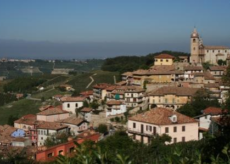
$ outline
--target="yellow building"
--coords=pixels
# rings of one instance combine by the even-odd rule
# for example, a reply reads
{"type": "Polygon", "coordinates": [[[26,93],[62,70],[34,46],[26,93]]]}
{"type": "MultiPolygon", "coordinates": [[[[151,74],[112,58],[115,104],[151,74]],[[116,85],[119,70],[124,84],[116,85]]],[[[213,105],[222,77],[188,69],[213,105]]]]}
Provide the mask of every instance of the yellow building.
{"type": "Polygon", "coordinates": [[[144,82],[146,81],[149,83],[170,83],[176,81],[178,81],[181,75],[183,75],[183,72],[178,70],[176,70],[174,65],[169,66],[165,65],[166,66],[161,65],[159,66],[154,66],[152,67],[148,70],[138,70],[133,72],[132,75],[133,79],[132,80],[132,84],[134,85],[138,85],[143,86],[144,82]]]}
{"type": "Polygon", "coordinates": [[[153,106],[169,108],[173,109],[177,109],[182,106],[186,104],[187,102],[191,101],[191,97],[196,93],[198,89],[194,88],[180,87],[163,87],[148,93],[147,96],[148,96],[150,108],[153,104],[153,106]]]}
{"type": "Polygon", "coordinates": [[[172,55],[166,54],[162,54],[158,55],[154,57],[155,61],[154,65],[173,65],[173,61],[174,57],[172,55]]]}

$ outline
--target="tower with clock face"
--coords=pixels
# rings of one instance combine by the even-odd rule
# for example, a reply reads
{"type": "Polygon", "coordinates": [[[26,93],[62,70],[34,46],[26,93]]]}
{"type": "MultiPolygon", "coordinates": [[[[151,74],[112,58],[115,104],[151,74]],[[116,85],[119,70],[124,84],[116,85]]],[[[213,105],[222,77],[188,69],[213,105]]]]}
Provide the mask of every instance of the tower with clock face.
{"type": "Polygon", "coordinates": [[[191,35],[190,40],[191,41],[190,46],[190,50],[191,54],[190,59],[190,63],[196,64],[194,63],[199,63],[199,48],[200,42],[199,35],[195,27],[191,35]]]}

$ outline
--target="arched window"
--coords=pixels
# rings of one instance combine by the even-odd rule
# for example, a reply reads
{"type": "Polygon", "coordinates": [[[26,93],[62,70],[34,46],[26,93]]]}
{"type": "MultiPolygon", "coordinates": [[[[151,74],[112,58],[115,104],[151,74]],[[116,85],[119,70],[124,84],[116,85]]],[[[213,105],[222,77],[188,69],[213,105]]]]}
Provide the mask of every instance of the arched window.
{"type": "Polygon", "coordinates": [[[196,40],[197,39],[193,39],[193,44],[196,40]]]}
{"type": "Polygon", "coordinates": [[[68,109],[70,106],[70,104],[67,104],[68,109]]]}

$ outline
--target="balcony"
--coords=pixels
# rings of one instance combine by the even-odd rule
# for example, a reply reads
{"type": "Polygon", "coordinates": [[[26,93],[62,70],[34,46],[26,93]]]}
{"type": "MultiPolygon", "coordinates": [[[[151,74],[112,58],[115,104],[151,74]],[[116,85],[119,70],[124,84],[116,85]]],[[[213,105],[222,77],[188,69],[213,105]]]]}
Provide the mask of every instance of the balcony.
{"type": "Polygon", "coordinates": [[[128,129],[128,132],[134,134],[138,134],[139,135],[152,137],[156,135],[157,134],[152,133],[148,133],[137,131],[132,130],[128,129]]]}

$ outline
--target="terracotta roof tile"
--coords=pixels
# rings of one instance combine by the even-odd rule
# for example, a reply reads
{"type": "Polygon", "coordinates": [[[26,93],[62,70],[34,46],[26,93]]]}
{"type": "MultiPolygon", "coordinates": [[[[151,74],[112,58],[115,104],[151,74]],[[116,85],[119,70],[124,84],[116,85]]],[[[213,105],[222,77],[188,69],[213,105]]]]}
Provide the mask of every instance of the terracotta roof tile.
{"type": "Polygon", "coordinates": [[[228,47],[222,46],[204,46],[205,49],[213,50],[220,49],[230,49],[228,47]]]}
{"type": "Polygon", "coordinates": [[[208,71],[206,71],[205,70],[204,75],[205,80],[215,80],[214,76],[208,71]]]}
{"type": "Polygon", "coordinates": [[[81,112],[91,112],[92,110],[92,108],[83,107],[85,108],[81,109],[81,112]]]}
{"type": "Polygon", "coordinates": [[[87,96],[93,95],[93,90],[88,90],[90,91],[84,91],[80,93],[80,95],[87,96]]]}
{"type": "Polygon", "coordinates": [[[63,102],[80,102],[85,101],[86,98],[84,97],[62,97],[61,100],[63,102]]]}
{"type": "Polygon", "coordinates": [[[78,118],[75,116],[71,116],[71,117],[58,121],[59,122],[64,124],[65,122],[67,124],[78,125],[84,122],[88,122],[80,118],[78,118]]]}
{"type": "Polygon", "coordinates": [[[165,58],[169,59],[173,59],[174,57],[174,56],[167,54],[161,54],[156,56],[153,58],[158,58],[167,59],[165,58]]]}
{"type": "Polygon", "coordinates": [[[211,66],[208,68],[212,71],[225,71],[226,69],[226,67],[224,66],[211,66]]]}
{"type": "Polygon", "coordinates": [[[110,84],[104,83],[100,83],[95,85],[94,84],[93,88],[100,89],[104,89],[112,85],[110,84]]]}
{"type": "Polygon", "coordinates": [[[143,122],[158,125],[168,125],[175,124],[175,123],[171,121],[170,117],[174,115],[178,116],[177,117],[177,121],[176,124],[194,123],[198,123],[199,122],[192,118],[179,113],[175,111],[163,108],[155,108],[140,114],[138,114],[129,118],[129,120],[143,122]]]}
{"type": "Polygon", "coordinates": [[[186,71],[198,71],[203,70],[203,67],[199,66],[185,66],[184,69],[186,71]]]}
{"type": "Polygon", "coordinates": [[[42,111],[36,114],[39,115],[51,115],[64,114],[69,112],[65,111],[58,107],[52,107],[54,108],[50,108],[46,110],[42,111]]]}
{"type": "Polygon", "coordinates": [[[109,102],[108,100],[106,104],[109,105],[121,105],[122,103],[122,101],[114,100],[110,100],[109,102]]]}
{"type": "Polygon", "coordinates": [[[180,87],[168,86],[170,87],[166,86],[164,87],[162,87],[154,91],[148,93],[147,95],[152,96],[161,96],[169,94],[171,94],[179,96],[192,96],[199,90],[196,88],[180,87]]]}
{"type": "Polygon", "coordinates": [[[29,125],[34,125],[36,121],[36,115],[29,114],[29,115],[22,116],[20,119],[14,121],[14,123],[22,124],[29,125]]]}
{"type": "Polygon", "coordinates": [[[217,115],[222,114],[223,110],[221,108],[213,107],[210,107],[206,108],[204,111],[203,109],[203,114],[208,114],[217,115]]]}
{"type": "Polygon", "coordinates": [[[43,123],[38,125],[37,128],[38,129],[47,129],[56,130],[66,128],[69,126],[65,125],[61,124],[63,123],[51,122],[45,122],[43,123]]]}

